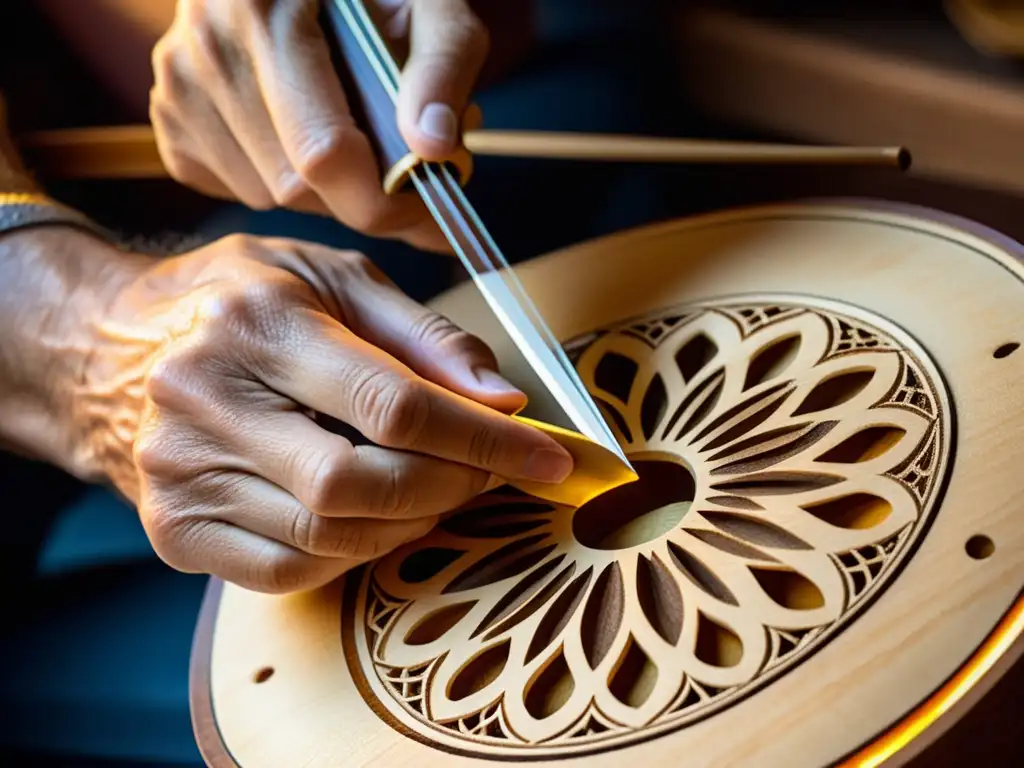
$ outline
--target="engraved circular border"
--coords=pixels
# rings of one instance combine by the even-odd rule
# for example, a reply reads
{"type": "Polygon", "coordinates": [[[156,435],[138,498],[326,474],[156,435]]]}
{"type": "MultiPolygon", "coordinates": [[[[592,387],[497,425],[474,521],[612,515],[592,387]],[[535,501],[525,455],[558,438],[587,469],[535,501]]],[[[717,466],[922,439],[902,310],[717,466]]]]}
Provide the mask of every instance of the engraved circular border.
{"type": "MultiPolygon", "coordinates": [[[[377,674],[367,674],[364,664],[376,669],[369,658],[365,631],[356,632],[356,616],[361,630],[367,630],[367,591],[375,563],[353,571],[345,578],[341,615],[341,639],[347,666],[364,701],[384,722],[402,734],[425,745],[451,754],[493,760],[534,761],[571,758],[608,752],[667,735],[726,710],[812,658],[822,646],[838,637],[846,626],[865,613],[875,599],[891,585],[920,544],[939,509],[953,465],[953,446],[955,442],[955,411],[948,387],[937,365],[915,339],[897,324],[852,304],[805,294],[736,294],[673,305],[605,325],[596,330],[578,334],[562,344],[574,357],[605,335],[619,332],[637,323],[677,315],[688,315],[717,309],[771,305],[804,311],[823,312],[866,325],[873,331],[896,342],[898,351],[910,357],[924,376],[939,406],[934,425],[938,432],[936,471],[917,519],[889,563],[851,607],[817,634],[815,641],[749,681],[720,696],[691,715],[668,719],[625,732],[616,732],[569,745],[478,742],[410,713],[387,689],[377,674]]],[[[580,719],[589,717],[589,709],[580,719]]]]}

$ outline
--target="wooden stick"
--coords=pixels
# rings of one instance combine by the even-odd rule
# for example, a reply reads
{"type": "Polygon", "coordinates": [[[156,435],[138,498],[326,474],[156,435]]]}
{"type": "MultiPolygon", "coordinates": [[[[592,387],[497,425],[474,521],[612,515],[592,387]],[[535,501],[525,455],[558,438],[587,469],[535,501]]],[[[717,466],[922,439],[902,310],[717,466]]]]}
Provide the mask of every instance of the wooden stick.
{"type": "MultiPolygon", "coordinates": [[[[910,153],[902,147],[828,147],[678,139],[597,134],[493,130],[480,130],[465,132],[464,143],[473,154],[482,155],[572,160],[683,163],[708,163],[881,165],[905,170],[910,164],[910,153]]],[[[152,129],[149,124],[45,131],[27,134],[19,138],[18,145],[30,167],[41,176],[60,179],[131,179],[168,177],[167,171],[159,155],[152,129]]]]}
{"type": "Polygon", "coordinates": [[[831,164],[882,165],[906,169],[910,162],[909,152],[901,147],[832,147],[665,138],[600,134],[486,130],[465,133],[463,142],[473,154],[575,160],[676,163],[831,164]]]}

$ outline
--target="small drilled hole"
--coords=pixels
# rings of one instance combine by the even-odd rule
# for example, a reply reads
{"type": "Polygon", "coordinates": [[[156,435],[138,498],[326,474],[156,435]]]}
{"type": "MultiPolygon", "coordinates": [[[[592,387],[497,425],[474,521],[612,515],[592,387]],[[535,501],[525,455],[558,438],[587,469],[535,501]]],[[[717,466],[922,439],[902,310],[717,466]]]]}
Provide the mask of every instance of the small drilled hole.
{"type": "Polygon", "coordinates": [[[965,547],[967,554],[972,558],[978,560],[985,559],[992,555],[995,549],[995,545],[989,537],[982,535],[974,535],[966,542],[965,547]]]}
{"type": "Polygon", "coordinates": [[[1020,347],[1020,343],[1014,342],[1010,342],[1000,346],[993,352],[993,357],[997,359],[1002,359],[1012,354],[1020,347]]]}
{"type": "Polygon", "coordinates": [[[256,672],[253,676],[253,682],[259,684],[264,683],[272,677],[274,673],[274,669],[271,667],[263,667],[256,672]]]}

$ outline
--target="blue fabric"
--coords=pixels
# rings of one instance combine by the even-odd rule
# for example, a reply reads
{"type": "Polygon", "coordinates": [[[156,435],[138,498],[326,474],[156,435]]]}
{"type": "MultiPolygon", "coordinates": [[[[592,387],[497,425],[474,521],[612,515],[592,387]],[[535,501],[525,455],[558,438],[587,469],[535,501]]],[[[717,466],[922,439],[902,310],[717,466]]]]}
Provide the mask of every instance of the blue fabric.
{"type": "MultiPolygon", "coordinates": [[[[206,579],[174,572],[155,559],[133,509],[104,489],[90,488],[59,512],[38,561],[36,582],[25,589],[33,609],[16,612],[20,620],[4,632],[0,653],[1,747],[107,760],[105,764],[202,765],[191,732],[187,695],[187,672],[191,637],[206,579]]],[[[668,71],[649,30],[636,22],[651,10],[648,2],[551,1],[542,4],[545,44],[524,71],[478,97],[489,127],[672,133],[678,130],[665,95],[672,89],[661,74],[668,71]]],[[[664,174],[651,168],[480,158],[467,192],[508,257],[515,262],[578,241],[669,215],[670,200],[664,174]]],[[[343,248],[359,248],[375,259],[406,292],[423,302],[449,284],[456,261],[416,252],[399,244],[370,241],[328,220],[281,211],[254,213],[238,206],[228,206],[205,227],[210,236],[239,232],[297,237],[343,248]]]]}

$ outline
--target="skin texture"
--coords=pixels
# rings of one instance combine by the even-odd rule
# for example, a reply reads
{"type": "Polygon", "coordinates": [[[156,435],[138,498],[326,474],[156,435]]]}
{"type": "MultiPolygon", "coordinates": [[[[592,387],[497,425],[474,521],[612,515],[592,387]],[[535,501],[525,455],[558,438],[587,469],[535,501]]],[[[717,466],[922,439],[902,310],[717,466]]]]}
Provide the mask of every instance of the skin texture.
{"type": "MultiPolygon", "coordinates": [[[[411,192],[388,197],[381,188],[382,173],[367,136],[355,124],[344,89],[333,70],[328,43],[318,22],[318,0],[179,0],[173,23],[152,51],[154,81],[149,110],[163,161],[175,179],[211,196],[240,200],[253,209],[284,207],[333,216],[348,226],[369,235],[400,239],[425,250],[445,252],[450,248],[420,199],[411,192]]],[[[429,160],[445,159],[459,143],[459,124],[491,46],[487,29],[466,0],[376,0],[380,29],[408,51],[400,82],[397,117],[404,138],[415,153],[429,160]]]]}
{"type": "MultiPolygon", "coordinates": [[[[292,240],[232,236],[175,258],[161,260],[122,251],[70,227],[51,226],[0,235],[0,425],[0,444],[53,464],[86,481],[111,484],[135,504],[156,554],[177,570],[212,574],[257,591],[280,593],[313,588],[430,530],[440,515],[507,479],[562,480],[572,469],[571,457],[549,437],[508,417],[523,406],[525,397],[499,376],[493,354],[483,343],[402,294],[363,255],[292,240]],[[325,425],[324,415],[353,428],[366,439],[353,441],[325,425]]],[[[346,116],[343,93],[316,77],[320,55],[304,2],[182,2],[178,13],[202,24],[189,38],[172,28],[154,55],[158,68],[153,110],[165,118],[163,146],[171,158],[192,157],[177,167],[242,191],[273,188],[281,200],[316,200],[339,217],[381,234],[425,243],[413,206],[376,197],[380,183],[365,139],[346,116]],[[212,48],[215,13],[231,15],[236,44],[212,48]],[[193,70],[213,51],[219,51],[218,69],[193,70]],[[246,112],[225,102],[228,87],[227,75],[246,112]]],[[[418,3],[403,11],[418,73],[407,77],[400,115],[406,130],[424,97],[464,102],[480,49],[464,46],[480,29],[460,2],[436,0],[457,32],[446,37],[441,23],[416,25],[418,3]],[[444,45],[432,50],[422,36],[433,30],[444,45]]],[[[39,189],[21,167],[0,123],[0,191],[39,189]]]]}

